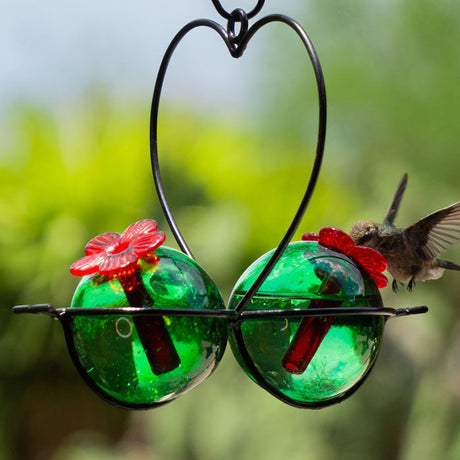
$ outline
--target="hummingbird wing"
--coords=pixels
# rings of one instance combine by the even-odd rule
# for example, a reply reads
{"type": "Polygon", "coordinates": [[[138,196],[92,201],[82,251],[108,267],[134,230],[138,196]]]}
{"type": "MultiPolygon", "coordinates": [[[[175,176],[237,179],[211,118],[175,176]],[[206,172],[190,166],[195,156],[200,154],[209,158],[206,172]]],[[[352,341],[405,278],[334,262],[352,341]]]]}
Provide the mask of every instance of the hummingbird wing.
{"type": "Polygon", "coordinates": [[[428,260],[435,259],[439,254],[458,241],[460,241],[460,202],[437,211],[427,216],[411,226],[404,230],[405,235],[410,246],[414,248],[419,256],[423,259],[428,260]]]}
{"type": "Polygon", "coordinates": [[[408,176],[406,172],[402,178],[399,184],[390,206],[384,219],[384,224],[393,225],[396,216],[404,193],[407,185],[408,176]]]}

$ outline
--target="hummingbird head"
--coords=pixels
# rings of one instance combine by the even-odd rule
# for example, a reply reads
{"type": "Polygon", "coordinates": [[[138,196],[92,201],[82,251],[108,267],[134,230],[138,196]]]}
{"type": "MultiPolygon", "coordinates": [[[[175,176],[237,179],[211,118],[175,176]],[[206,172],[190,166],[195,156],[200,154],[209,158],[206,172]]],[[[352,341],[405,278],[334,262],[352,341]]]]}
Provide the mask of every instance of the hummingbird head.
{"type": "Polygon", "coordinates": [[[378,224],[367,220],[362,220],[355,223],[351,228],[350,235],[356,245],[361,246],[365,246],[373,248],[377,247],[378,241],[379,231],[378,224]]]}

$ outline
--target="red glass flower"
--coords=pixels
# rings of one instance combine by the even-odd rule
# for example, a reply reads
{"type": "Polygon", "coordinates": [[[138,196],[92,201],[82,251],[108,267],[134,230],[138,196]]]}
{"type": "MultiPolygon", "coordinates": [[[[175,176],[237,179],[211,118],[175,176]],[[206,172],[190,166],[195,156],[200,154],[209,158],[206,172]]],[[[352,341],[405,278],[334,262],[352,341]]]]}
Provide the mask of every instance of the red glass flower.
{"type": "Polygon", "coordinates": [[[157,230],[158,227],[156,221],[149,219],[145,219],[130,225],[122,234],[110,232],[99,235],[90,240],[85,247],[85,252],[86,256],[80,259],[71,265],[70,271],[73,275],[78,276],[93,274],[97,272],[105,276],[114,275],[134,268],[139,259],[145,259],[155,251],[164,241],[166,237],[163,232],[157,230]]]}
{"type": "Polygon", "coordinates": [[[350,236],[341,230],[333,228],[327,227],[320,230],[319,234],[311,233],[306,233],[302,236],[302,240],[307,241],[316,241],[323,246],[344,254],[351,258],[367,272],[378,288],[386,287],[388,283],[388,279],[382,273],[387,267],[387,262],[384,256],[379,252],[371,248],[360,246],[356,246],[350,236]]]}

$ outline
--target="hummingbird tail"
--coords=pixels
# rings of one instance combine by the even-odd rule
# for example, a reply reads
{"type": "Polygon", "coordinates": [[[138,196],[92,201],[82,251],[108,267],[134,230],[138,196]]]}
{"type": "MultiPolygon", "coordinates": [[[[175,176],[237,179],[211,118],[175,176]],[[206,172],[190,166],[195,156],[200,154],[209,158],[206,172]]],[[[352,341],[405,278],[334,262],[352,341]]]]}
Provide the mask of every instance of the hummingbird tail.
{"type": "Polygon", "coordinates": [[[384,219],[384,223],[388,225],[393,225],[394,221],[399,209],[401,202],[403,196],[407,185],[408,177],[407,172],[402,178],[400,182],[396,191],[389,209],[384,219]]]}
{"type": "Polygon", "coordinates": [[[454,270],[459,270],[460,272],[460,266],[452,262],[441,260],[437,259],[438,266],[445,269],[454,270]]]}

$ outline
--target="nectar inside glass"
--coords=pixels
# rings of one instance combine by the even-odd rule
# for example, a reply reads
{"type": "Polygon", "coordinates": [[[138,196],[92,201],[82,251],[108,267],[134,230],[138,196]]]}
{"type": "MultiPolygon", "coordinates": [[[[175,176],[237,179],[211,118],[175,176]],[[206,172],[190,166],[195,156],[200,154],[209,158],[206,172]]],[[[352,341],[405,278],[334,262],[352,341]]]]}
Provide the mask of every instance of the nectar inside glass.
{"type": "MultiPolygon", "coordinates": [[[[223,318],[140,315],[120,315],[74,316],[71,321],[72,343],[78,360],[77,364],[84,372],[89,383],[104,397],[122,406],[131,407],[145,407],[173,400],[202,382],[215,368],[223,355],[227,340],[227,321],[223,318]]],[[[142,289],[146,290],[144,307],[175,309],[225,309],[222,297],[213,282],[197,263],[179,251],[165,247],[155,250],[155,264],[142,263],[141,277],[142,289]]],[[[135,306],[129,304],[124,289],[117,278],[103,277],[97,274],[82,279],[73,297],[71,307],[81,308],[102,307],[124,307],[135,306]]]]}
{"type": "MultiPolygon", "coordinates": [[[[248,319],[242,322],[240,328],[242,340],[238,341],[234,330],[230,334],[230,344],[238,361],[248,375],[255,381],[262,379],[267,388],[287,403],[303,407],[324,406],[339,400],[356,387],[372,367],[380,347],[384,325],[384,318],[380,316],[354,316],[248,319]],[[245,360],[244,356],[248,356],[255,369],[245,360]]],[[[289,245],[274,268],[244,310],[286,310],[331,307],[381,307],[382,303],[379,291],[372,280],[347,256],[328,249],[315,242],[296,242],[289,245]]],[[[274,251],[270,251],[254,262],[239,279],[235,286],[230,299],[229,308],[235,308],[265,266],[274,251]]]]}

